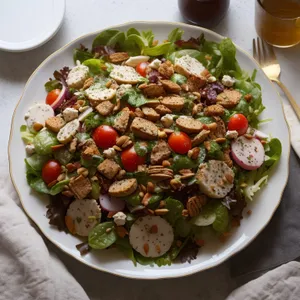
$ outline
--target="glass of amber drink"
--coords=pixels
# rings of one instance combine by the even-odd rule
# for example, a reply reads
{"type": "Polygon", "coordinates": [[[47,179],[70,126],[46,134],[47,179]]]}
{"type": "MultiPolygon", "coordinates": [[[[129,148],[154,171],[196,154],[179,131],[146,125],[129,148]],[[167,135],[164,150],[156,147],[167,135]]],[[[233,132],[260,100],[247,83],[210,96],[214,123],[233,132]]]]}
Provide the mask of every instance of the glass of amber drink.
{"type": "Polygon", "coordinates": [[[300,42],[300,0],[256,0],[255,15],[255,23],[257,34],[268,43],[276,47],[287,48],[295,45],[300,42]]]}

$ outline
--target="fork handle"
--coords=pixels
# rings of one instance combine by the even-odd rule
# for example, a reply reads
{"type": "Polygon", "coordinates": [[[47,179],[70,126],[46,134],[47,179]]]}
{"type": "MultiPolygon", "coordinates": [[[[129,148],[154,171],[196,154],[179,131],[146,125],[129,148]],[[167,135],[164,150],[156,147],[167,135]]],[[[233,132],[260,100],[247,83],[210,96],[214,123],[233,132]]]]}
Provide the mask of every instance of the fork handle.
{"type": "Polygon", "coordinates": [[[300,108],[296,101],[295,100],[292,95],[287,88],[282,82],[277,79],[272,79],[272,81],[277,83],[277,84],[282,90],[285,94],[289,101],[297,116],[300,121],[300,108]]]}

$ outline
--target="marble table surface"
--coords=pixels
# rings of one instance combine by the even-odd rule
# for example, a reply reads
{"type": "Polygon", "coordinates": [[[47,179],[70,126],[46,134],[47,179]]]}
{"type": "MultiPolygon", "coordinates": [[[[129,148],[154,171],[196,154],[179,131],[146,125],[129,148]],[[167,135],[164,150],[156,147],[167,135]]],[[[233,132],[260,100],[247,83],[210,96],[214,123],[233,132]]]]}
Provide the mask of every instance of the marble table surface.
{"type": "MultiPolygon", "coordinates": [[[[63,24],[56,36],[44,45],[34,50],[22,53],[14,53],[0,52],[0,121],[1,125],[0,144],[0,166],[8,172],[7,149],[11,118],[15,106],[20,97],[27,79],[39,64],[51,53],[72,40],[86,33],[98,30],[104,27],[129,21],[144,20],[183,21],[177,7],[177,0],[112,0],[106,1],[100,0],[66,0],[66,12],[63,24]]],[[[184,278],[168,280],[152,281],[130,280],[99,272],[84,265],[63,253],[48,241],[49,247],[56,252],[59,258],[64,262],[68,269],[83,287],[91,299],[128,299],[132,300],[139,299],[149,300],[170,299],[182,299],[188,296],[190,300],[201,299],[224,299],[237,285],[237,278],[231,278],[227,262],[213,269],[184,278]]],[[[252,52],[252,38],[256,37],[254,22],[254,0],[231,0],[231,5],[229,11],[221,23],[212,30],[228,37],[247,51],[252,52]]],[[[281,79],[287,86],[300,105],[300,86],[297,80],[300,69],[300,46],[289,49],[277,49],[277,55],[282,67],[281,79]]]]}

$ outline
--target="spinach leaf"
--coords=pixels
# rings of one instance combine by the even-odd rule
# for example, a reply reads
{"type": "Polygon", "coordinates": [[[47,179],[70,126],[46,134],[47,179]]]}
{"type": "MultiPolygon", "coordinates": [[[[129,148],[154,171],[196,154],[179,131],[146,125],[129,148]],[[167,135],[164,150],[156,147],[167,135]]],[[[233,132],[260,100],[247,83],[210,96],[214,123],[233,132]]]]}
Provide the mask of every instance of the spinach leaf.
{"type": "Polygon", "coordinates": [[[185,218],[181,217],[176,221],[175,226],[175,233],[181,237],[186,237],[190,234],[192,226],[185,218]]]}
{"type": "Polygon", "coordinates": [[[148,149],[146,144],[144,143],[146,142],[135,142],[134,147],[136,153],[140,156],[144,156],[148,153],[148,149]]]}
{"type": "Polygon", "coordinates": [[[44,86],[46,91],[49,93],[51,91],[55,89],[62,89],[62,85],[59,81],[55,79],[56,80],[50,80],[47,82],[46,82],[44,86]]]}
{"type": "Polygon", "coordinates": [[[211,117],[204,116],[197,118],[201,123],[206,124],[210,124],[214,122],[215,120],[211,117]]]}
{"type": "Polygon", "coordinates": [[[88,132],[97,127],[105,123],[105,118],[101,116],[97,113],[93,112],[95,113],[91,113],[84,121],[86,129],[88,132]]]}
{"type": "Polygon", "coordinates": [[[229,218],[228,209],[220,202],[219,202],[215,204],[215,208],[214,210],[216,217],[215,221],[213,222],[212,226],[214,230],[220,233],[226,232],[226,231],[228,228],[229,222],[229,218]]]}
{"type": "Polygon", "coordinates": [[[30,132],[28,129],[26,125],[22,125],[20,128],[21,137],[23,141],[27,144],[32,144],[35,136],[35,133],[30,132]]]}
{"type": "Polygon", "coordinates": [[[62,192],[65,185],[69,184],[70,180],[68,179],[61,181],[57,183],[52,187],[51,188],[49,193],[53,196],[58,194],[62,192]]]}
{"type": "Polygon", "coordinates": [[[165,42],[165,43],[157,45],[153,47],[146,47],[143,51],[143,53],[144,55],[155,56],[163,55],[169,52],[169,51],[171,44],[170,42],[165,42]]]}
{"type": "Polygon", "coordinates": [[[33,155],[25,159],[26,163],[27,163],[36,171],[41,171],[44,165],[50,158],[47,154],[47,156],[37,154],[33,154],[33,155]]]}
{"type": "Polygon", "coordinates": [[[94,249],[104,249],[110,246],[115,243],[117,239],[117,235],[115,231],[113,222],[105,222],[99,224],[92,229],[89,233],[88,240],[89,246],[94,249]],[[106,229],[110,229],[109,233],[106,229]]]}
{"type": "Polygon", "coordinates": [[[175,58],[180,58],[180,57],[188,55],[198,60],[205,66],[207,65],[207,61],[205,57],[206,55],[206,54],[197,50],[193,49],[184,49],[182,50],[176,51],[170,54],[167,58],[173,63],[175,63],[175,58]]]}
{"type": "Polygon", "coordinates": [[[184,32],[183,30],[179,28],[177,28],[173,29],[169,34],[168,37],[168,41],[172,43],[173,43],[178,40],[180,40],[184,32]]]}
{"type": "Polygon", "coordinates": [[[143,94],[141,92],[137,92],[134,88],[129,88],[131,89],[127,89],[121,99],[127,101],[128,104],[132,106],[137,107],[144,105],[147,101],[143,94]]]}
{"type": "Polygon", "coordinates": [[[126,197],[124,197],[124,201],[130,205],[134,207],[135,206],[136,206],[140,205],[141,201],[141,197],[139,196],[139,192],[136,192],[126,197]]]}
{"type": "Polygon", "coordinates": [[[137,264],[136,258],[135,258],[132,246],[130,245],[128,237],[123,237],[125,238],[118,238],[116,241],[116,247],[125,254],[125,256],[131,260],[133,263],[135,267],[137,264]]]}
{"type": "Polygon", "coordinates": [[[163,217],[173,226],[175,225],[177,220],[182,217],[182,211],[184,207],[182,203],[174,198],[168,197],[169,198],[165,199],[165,208],[169,210],[169,212],[163,217]]]}
{"type": "Polygon", "coordinates": [[[92,158],[93,159],[83,159],[81,156],[80,163],[83,167],[89,168],[92,167],[97,167],[100,163],[104,161],[104,158],[101,156],[97,155],[93,155],[92,158]]]}
{"type": "Polygon", "coordinates": [[[71,161],[74,156],[68,149],[64,148],[61,148],[53,152],[54,156],[55,159],[59,161],[62,165],[66,165],[67,164],[71,161]]]}
{"type": "Polygon", "coordinates": [[[79,62],[82,63],[87,60],[93,58],[93,54],[90,52],[84,49],[85,50],[81,49],[74,49],[73,54],[73,58],[75,65],[77,61],[81,61],[79,62]]]}
{"type": "Polygon", "coordinates": [[[99,199],[100,194],[100,190],[101,190],[100,186],[98,182],[92,181],[92,188],[91,195],[92,199],[97,199],[95,200],[99,199]]]}
{"type": "Polygon", "coordinates": [[[208,152],[208,156],[212,158],[219,159],[220,159],[224,156],[223,155],[222,149],[220,145],[214,141],[210,141],[210,148],[208,152]]]}
{"type": "Polygon", "coordinates": [[[84,132],[85,133],[77,133],[76,136],[77,140],[78,138],[79,143],[81,143],[85,141],[90,138],[90,135],[89,134],[84,132]]]}
{"type": "Polygon", "coordinates": [[[89,72],[91,76],[94,76],[99,74],[107,72],[105,71],[106,69],[105,62],[102,60],[94,58],[90,58],[92,59],[85,60],[83,63],[83,65],[87,66],[89,68],[89,72]]]}
{"type": "Polygon", "coordinates": [[[187,169],[196,168],[198,165],[196,161],[194,160],[185,155],[175,154],[173,156],[173,163],[171,167],[175,172],[182,169],[187,169]]]}
{"type": "Polygon", "coordinates": [[[40,130],[34,138],[33,143],[34,147],[35,145],[35,150],[37,154],[43,155],[47,155],[52,153],[52,149],[51,147],[56,145],[59,144],[55,134],[47,130],[42,130],[41,132],[40,130]]]}
{"type": "Polygon", "coordinates": [[[49,190],[47,186],[43,180],[42,179],[42,178],[37,177],[27,176],[27,181],[31,188],[40,193],[49,194],[49,190]]]}
{"type": "Polygon", "coordinates": [[[170,80],[179,85],[181,85],[187,82],[187,78],[184,76],[180,74],[175,73],[171,76],[170,80]]]}
{"type": "Polygon", "coordinates": [[[98,46],[107,45],[109,45],[110,41],[115,35],[119,33],[119,30],[111,29],[107,29],[109,30],[106,30],[97,35],[93,42],[92,47],[94,48],[98,46]]]}

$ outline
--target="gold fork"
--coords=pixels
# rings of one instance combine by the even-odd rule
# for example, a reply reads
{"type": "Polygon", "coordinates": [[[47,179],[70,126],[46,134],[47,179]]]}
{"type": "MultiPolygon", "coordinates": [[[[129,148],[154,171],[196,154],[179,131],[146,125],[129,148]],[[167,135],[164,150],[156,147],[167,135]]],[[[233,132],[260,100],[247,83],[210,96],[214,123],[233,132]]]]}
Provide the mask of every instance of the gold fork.
{"type": "Polygon", "coordinates": [[[273,47],[262,40],[258,36],[256,42],[253,38],[253,57],[258,61],[264,72],[271,81],[276,83],[282,90],[285,94],[294,110],[299,120],[300,120],[300,108],[291,94],[288,90],[286,86],[279,80],[281,69],[274,52],[273,47]]]}

